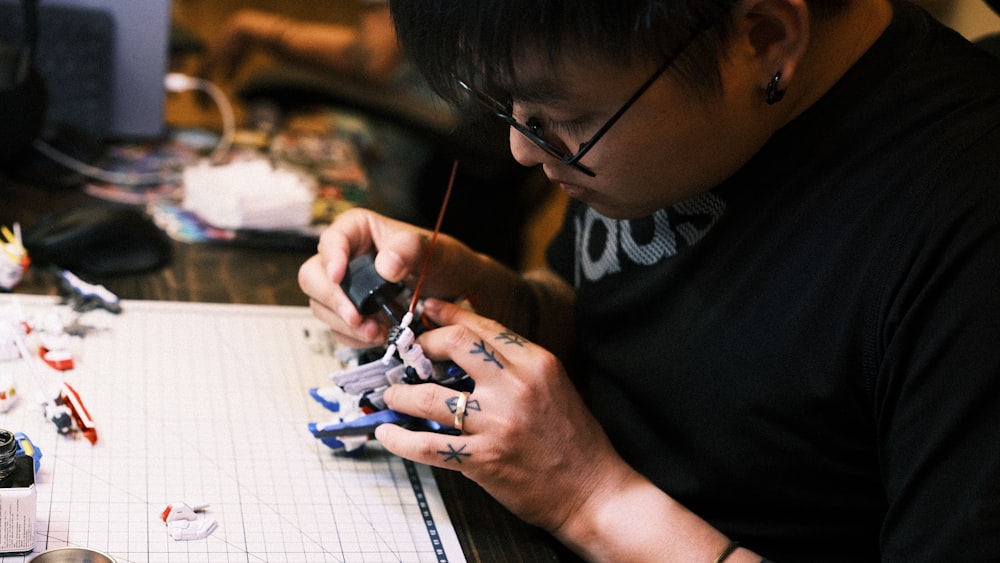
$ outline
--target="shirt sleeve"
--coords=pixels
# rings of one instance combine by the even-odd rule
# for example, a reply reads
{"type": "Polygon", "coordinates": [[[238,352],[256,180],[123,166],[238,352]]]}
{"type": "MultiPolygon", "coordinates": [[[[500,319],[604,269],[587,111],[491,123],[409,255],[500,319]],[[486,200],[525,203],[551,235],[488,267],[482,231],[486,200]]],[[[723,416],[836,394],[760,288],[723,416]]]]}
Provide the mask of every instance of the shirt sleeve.
{"type": "Polygon", "coordinates": [[[1000,166],[996,165],[1000,135],[994,132],[972,147],[941,174],[941,187],[920,210],[921,220],[912,222],[911,232],[901,234],[894,275],[888,277],[876,344],[880,357],[873,393],[878,450],[888,507],[881,539],[883,561],[1000,561],[1000,326],[1000,166]]]}

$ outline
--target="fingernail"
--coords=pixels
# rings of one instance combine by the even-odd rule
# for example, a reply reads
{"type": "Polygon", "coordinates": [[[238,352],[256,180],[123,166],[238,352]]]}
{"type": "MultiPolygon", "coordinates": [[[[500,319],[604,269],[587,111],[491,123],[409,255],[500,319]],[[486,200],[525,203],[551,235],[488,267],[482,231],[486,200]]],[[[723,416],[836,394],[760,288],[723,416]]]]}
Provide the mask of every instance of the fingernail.
{"type": "Polygon", "coordinates": [[[387,406],[391,408],[390,401],[391,403],[391,398],[394,393],[392,386],[390,386],[384,390],[383,395],[383,399],[387,406]]]}
{"type": "Polygon", "coordinates": [[[426,311],[435,312],[433,313],[439,312],[442,308],[444,304],[442,300],[434,298],[426,298],[424,301],[424,308],[426,311]]]}
{"type": "Polygon", "coordinates": [[[341,318],[351,326],[359,327],[364,319],[358,315],[356,309],[351,304],[345,304],[338,308],[338,313],[341,318]]]}
{"type": "Polygon", "coordinates": [[[376,321],[369,319],[365,319],[361,325],[362,336],[368,341],[373,341],[377,340],[382,329],[376,321]]]}
{"type": "Polygon", "coordinates": [[[387,279],[395,280],[402,279],[405,266],[404,262],[398,254],[388,251],[383,251],[378,257],[384,270],[388,275],[384,276],[387,279]]]}

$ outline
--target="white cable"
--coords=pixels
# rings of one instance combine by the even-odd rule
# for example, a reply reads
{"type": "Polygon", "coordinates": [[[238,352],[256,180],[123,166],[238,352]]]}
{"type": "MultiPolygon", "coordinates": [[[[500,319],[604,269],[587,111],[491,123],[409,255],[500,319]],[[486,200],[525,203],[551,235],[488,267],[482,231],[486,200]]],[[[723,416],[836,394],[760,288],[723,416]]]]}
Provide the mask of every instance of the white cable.
{"type": "MultiPolygon", "coordinates": [[[[235,134],[235,117],[233,108],[225,94],[219,87],[207,80],[178,73],[169,73],[165,76],[164,85],[168,92],[179,92],[191,90],[201,90],[212,98],[219,110],[222,118],[223,130],[220,140],[210,155],[211,162],[220,162],[230,150],[235,134]]],[[[33,143],[34,148],[46,157],[67,168],[87,177],[108,183],[129,186],[162,183],[168,179],[168,172],[127,172],[107,170],[87,164],[63,152],[41,139],[36,139],[33,143]]]]}
{"type": "Polygon", "coordinates": [[[220,162],[226,155],[231,147],[235,133],[235,117],[233,108],[224,92],[215,84],[207,80],[178,73],[168,73],[165,78],[165,88],[170,92],[178,92],[192,90],[199,90],[210,96],[217,106],[221,114],[223,130],[220,140],[211,155],[212,162],[220,162]]]}
{"type": "Polygon", "coordinates": [[[160,183],[165,180],[166,174],[162,172],[134,172],[112,171],[103,169],[90,165],[62,152],[40,138],[33,141],[33,147],[43,155],[61,165],[82,175],[107,183],[130,186],[136,186],[160,183]]]}

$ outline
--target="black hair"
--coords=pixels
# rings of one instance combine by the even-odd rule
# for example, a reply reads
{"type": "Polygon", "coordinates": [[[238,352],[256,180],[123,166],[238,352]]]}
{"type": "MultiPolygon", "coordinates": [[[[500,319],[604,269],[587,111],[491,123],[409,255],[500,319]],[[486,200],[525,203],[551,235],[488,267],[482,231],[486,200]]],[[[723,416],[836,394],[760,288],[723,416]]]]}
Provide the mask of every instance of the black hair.
{"type": "MultiPolygon", "coordinates": [[[[686,82],[697,85],[718,85],[718,56],[731,31],[727,16],[735,0],[389,0],[399,39],[405,52],[438,94],[453,102],[462,101],[465,91],[457,85],[459,80],[502,97],[516,84],[518,60],[525,55],[543,53],[554,63],[568,48],[595,53],[625,62],[639,56],[656,63],[674,55],[684,41],[697,33],[701,35],[677,60],[672,71],[686,77],[686,82]]],[[[851,0],[808,0],[815,17],[825,17],[841,11],[851,0]]]]}

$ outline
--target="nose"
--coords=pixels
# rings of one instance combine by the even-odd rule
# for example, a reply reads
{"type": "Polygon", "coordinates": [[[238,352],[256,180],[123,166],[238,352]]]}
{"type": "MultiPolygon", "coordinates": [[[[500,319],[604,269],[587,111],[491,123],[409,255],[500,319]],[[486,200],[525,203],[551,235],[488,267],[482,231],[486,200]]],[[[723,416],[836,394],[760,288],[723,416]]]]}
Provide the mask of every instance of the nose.
{"type": "Polygon", "coordinates": [[[544,159],[551,158],[543,149],[512,127],[509,130],[509,138],[510,150],[514,159],[523,166],[530,167],[543,163],[544,159]]]}

